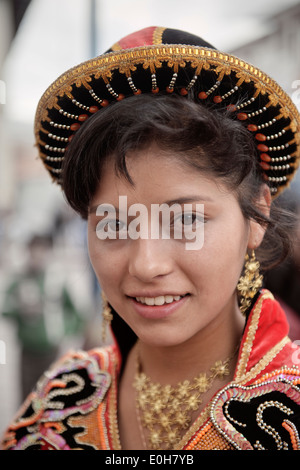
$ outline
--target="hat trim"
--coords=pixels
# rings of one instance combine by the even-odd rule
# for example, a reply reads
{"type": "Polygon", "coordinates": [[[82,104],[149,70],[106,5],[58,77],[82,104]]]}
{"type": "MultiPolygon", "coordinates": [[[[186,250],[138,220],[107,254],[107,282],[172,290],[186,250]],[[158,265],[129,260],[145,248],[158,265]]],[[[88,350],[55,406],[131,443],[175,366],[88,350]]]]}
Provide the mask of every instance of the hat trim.
{"type": "MultiPolygon", "coordinates": [[[[180,68],[185,68],[187,63],[194,69],[194,77],[199,76],[202,69],[210,70],[216,74],[216,81],[221,82],[225,76],[234,73],[238,80],[235,86],[239,87],[244,82],[248,83],[252,82],[256,90],[253,96],[254,100],[260,95],[268,95],[268,101],[264,107],[279,106],[278,113],[276,119],[289,118],[290,122],[288,127],[294,134],[294,139],[288,143],[294,143],[298,146],[293,155],[296,159],[293,165],[296,169],[299,165],[300,149],[300,118],[298,110],[288,95],[273,79],[256,67],[230,54],[223,53],[214,49],[204,47],[185,45],[163,45],[145,46],[108,53],[84,62],[72,68],[63,74],[46,90],[41,99],[38,106],[35,119],[35,126],[36,142],[43,145],[39,132],[44,132],[42,122],[49,121],[48,110],[55,108],[68,117],[74,118],[59,107],[58,100],[64,96],[74,100],[72,93],[74,84],[78,87],[84,86],[89,91],[93,92],[90,82],[94,79],[102,79],[106,84],[113,97],[117,98],[118,94],[111,88],[110,83],[114,70],[125,75],[130,81],[132,72],[136,71],[138,65],[142,65],[145,70],[149,69],[153,75],[165,63],[176,74],[180,68]]],[[[285,187],[293,175],[289,175],[286,179],[285,187]]],[[[59,148],[56,142],[53,147],[59,148]]],[[[278,188],[278,194],[283,188],[278,188]]]]}
{"type": "MultiPolygon", "coordinates": [[[[282,117],[292,117],[296,120],[298,116],[298,110],[290,98],[276,82],[258,68],[232,55],[223,53],[212,49],[185,45],[163,45],[159,47],[155,46],[140,47],[124,51],[112,52],[84,62],[63,74],[46,90],[41,99],[36,114],[36,123],[41,120],[45,120],[47,110],[58,106],[57,102],[58,98],[67,95],[70,99],[72,95],[72,85],[83,86],[88,89],[92,89],[89,83],[94,75],[95,79],[101,78],[108,81],[115,69],[129,77],[136,68],[135,65],[143,64],[144,69],[160,68],[163,62],[167,61],[169,67],[185,67],[186,62],[191,62],[191,66],[197,70],[205,65],[216,66],[215,72],[219,74],[217,79],[221,81],[224,76],[236,72],[238,80],[237,86],[241,85],[244,81],[248,82],[252,79],[259,94],[269,93],[269,105],[280,105],[282,117]]],[[[297,129],[300,129],[298,124],[297,129]]]]}

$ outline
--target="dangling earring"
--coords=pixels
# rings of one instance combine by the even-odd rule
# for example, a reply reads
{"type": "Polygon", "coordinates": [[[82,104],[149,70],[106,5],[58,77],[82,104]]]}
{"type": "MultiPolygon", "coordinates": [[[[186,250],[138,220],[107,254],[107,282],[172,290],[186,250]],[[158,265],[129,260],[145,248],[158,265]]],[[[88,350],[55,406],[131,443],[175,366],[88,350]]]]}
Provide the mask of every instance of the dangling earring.
{"type": "Polygon", "coordinates": [[[102,325],[102,341],[104,344],[106,340],[106,336],[107,328],[109,327],[113,317],[111,310],[106,297],[103,291],[102,292],[102,320],[103,318],[102,325]]]}
{"type": "Polygon", "coordinates": [[[251,305],[252,300],[258,291],[262,286],[263,280],[263,276],[259,273],[260,264],[258,260],[256,259],[254,249],[250,259],[248,254],[246,254],[245,259],[244,274],[240,278],[236,289],[240,292],[240,308],[241,312],[245,315],[247,310],[251,305]]]}

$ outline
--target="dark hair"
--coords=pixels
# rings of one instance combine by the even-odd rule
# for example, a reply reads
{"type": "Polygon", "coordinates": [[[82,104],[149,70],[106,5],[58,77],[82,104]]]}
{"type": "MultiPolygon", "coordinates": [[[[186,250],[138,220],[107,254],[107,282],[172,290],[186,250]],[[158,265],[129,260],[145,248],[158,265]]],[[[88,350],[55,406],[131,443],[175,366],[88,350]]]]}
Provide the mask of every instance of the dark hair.
{"type": "Polygon", "coordinates": [[[87,219],[89,204],[101,180],[101,170],[107,159],[113,159],[117,174],[125,177],[133,184],[126,166],[126,158],[129,152],[143,149],[155,143],[160,149],[174,152],[175,156],[187,164],[222,179],[229,189],[236,193],[244,217],[249,220],[253,219],[267,228],[264,240],[258,252],[263,269],[269,268],[281,261],[287,256],[290,250],[290,241],[287,234],[291,224],[291,219],[288,213],[280,209],[273,203],[270,217],[266,217],[259,209],[257,199],[264,182],[261,171],[256,147],[251,134],[240,122],[231,118],[226,111],[222,112],[199,105],[192,100],[175,95],[145,95],[129,97],[110,105],[97,113],[86,122],[76,134],[71,142],[65,155],[63,170],[63,187],[66,198],[71,207],[83,217],[87,219]]]}

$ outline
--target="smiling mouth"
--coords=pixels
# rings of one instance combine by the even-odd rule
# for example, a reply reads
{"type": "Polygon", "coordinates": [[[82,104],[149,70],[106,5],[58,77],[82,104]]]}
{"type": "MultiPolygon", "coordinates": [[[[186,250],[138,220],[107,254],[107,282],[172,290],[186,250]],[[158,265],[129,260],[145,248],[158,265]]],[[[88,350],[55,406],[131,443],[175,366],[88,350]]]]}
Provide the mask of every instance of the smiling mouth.
{"type": "Polygon", "coordinates": [[[163,295],[155,297],[135,297],[134,299],[139,303],[150,306],[161,306],[166,304],[170,304],[178,301],[190,294],[186,294],[181,296],[179,295],[163,295]]]}

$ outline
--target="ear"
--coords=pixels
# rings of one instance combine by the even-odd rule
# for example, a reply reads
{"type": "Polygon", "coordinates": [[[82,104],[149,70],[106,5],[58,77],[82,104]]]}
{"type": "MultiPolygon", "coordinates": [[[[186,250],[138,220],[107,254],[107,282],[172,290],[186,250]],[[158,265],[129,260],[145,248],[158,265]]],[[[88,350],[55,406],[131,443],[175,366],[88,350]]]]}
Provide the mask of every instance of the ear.
{"type": "MultiPolygon", "coordinates": [[[[250,226],[248,244],[248,249],[253,250],[257,249],[260,245],[264,237],[266,231],[266,227],[253,220],[250,221],[250,226]]],[[[272,200],[271,195],[269,188],[266,184],[263,184],[258,198],[257,199],[256,203],[258,210],[268,218],[270,214],[270,209],[272,200]]]]}

